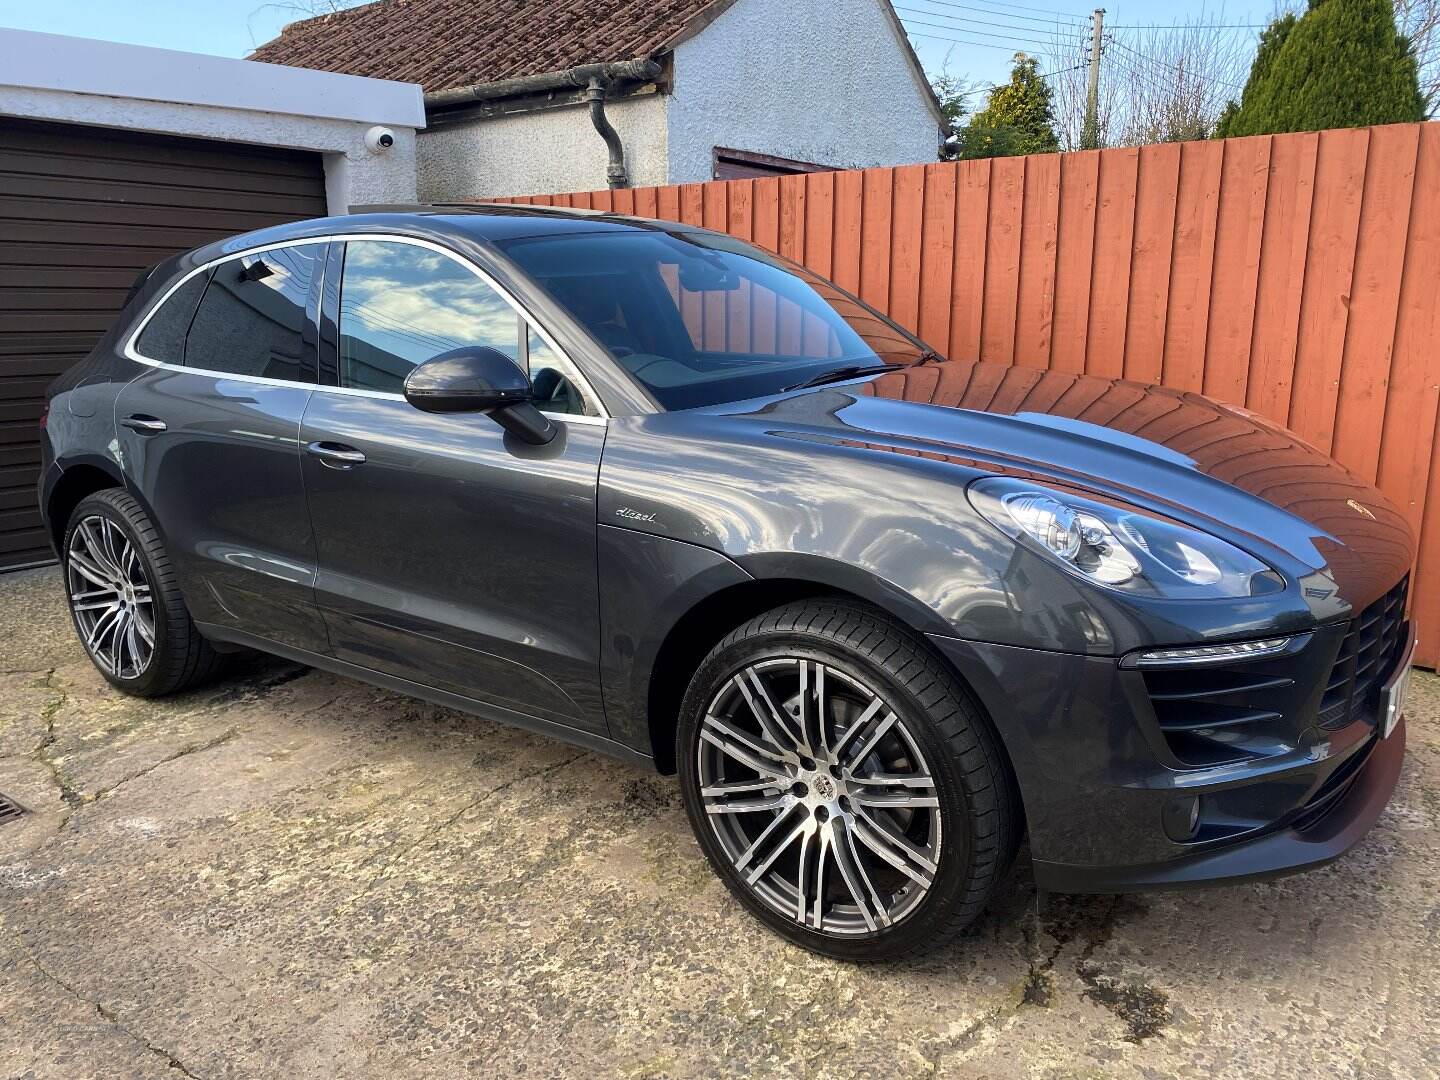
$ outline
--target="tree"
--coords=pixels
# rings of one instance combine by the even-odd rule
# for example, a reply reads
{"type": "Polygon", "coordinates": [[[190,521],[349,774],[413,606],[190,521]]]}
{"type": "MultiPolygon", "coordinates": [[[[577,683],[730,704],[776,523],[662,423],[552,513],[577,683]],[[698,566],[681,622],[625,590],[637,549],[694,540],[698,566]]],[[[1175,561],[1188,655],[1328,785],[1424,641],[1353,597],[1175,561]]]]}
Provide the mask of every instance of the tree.
{"type": "Polygon", "coordinates": [[[958,156],[962,158],[980,158],[1054,152],[1060,148],[1055,131],[1052,91],[1039,74],[1037,59],[1017,52],[1009,83],[998,86],[991,91],[986,107],[975,114],[959,134],[958,156]]]}
{"type": "Polygon", "coordinates": [[[1228,110],[1216,135],[1229,136],[1315,130],[1424,120],[1428,108],[1419,87],[1417,62],[1409,40],[1399,33],[1391,0],[1312,0],[1299,20],[1288,14],[1274,21],[1263,34],[1250,75],[1237,106],[1228,110]]]}
{"type": "MultiPolygon", "coordinates": [[[[1298,21],[1294,12],[1285,12],[1275,18],[1261,34],[1249,76],[1242,92],[1242,102],[1252,86],[1260,86],[1268,81],[1279,51],[1298,21]]],[[[1231,99],[1225,107],[1215,128],[1214,137],[1223,139],[1239,132],[1234,127],[1240,114],[1241,102],[1231,99]]]]}
{"type": "Polygon", "coordinates": [[[1426,99],[1428,108],[1432,110],[1440,103],[1440,0],[1394,0],[1398,28],[1411,42],[1415,52],[1419,73],[1420,88],[1426,99]]]}
{"type": "Polygon", "coordinates": [[[939,155],[941,160],[955,160],[959,155],[959,135],[961,123],[967,112],[966,98],[974,92],[969,86],[968,80],[953,75],[946,71],[932,80],[931,85],[942,112],[945,128],[939,155]]]}
{"type": "Polygon", "coordinates": [[[1213,24],[1214,16],[1197,16],[1192,20],[1136,32],[1121,39],[1113,39],[1103,58],[1109,65],[1111,79],[1119,83],[1119,111],[1112,123],[1122,143],[1130,145],[1196,140],[1208,137],[1221,117],[1228,94],[1237,88],[1249,63],[1250,43],[1230,28],[1213,24]]]}

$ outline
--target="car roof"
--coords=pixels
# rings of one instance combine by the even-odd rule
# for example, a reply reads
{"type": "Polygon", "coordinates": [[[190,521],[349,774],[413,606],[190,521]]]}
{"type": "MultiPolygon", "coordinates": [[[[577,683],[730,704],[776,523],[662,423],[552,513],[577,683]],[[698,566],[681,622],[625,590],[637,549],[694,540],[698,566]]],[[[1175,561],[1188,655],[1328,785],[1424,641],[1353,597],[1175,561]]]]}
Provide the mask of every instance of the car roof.
{"type": "Polygon", "coordinates": [[[604,211],[512,204],[467,203],[463,204],[391,204],[356,207],[350,214],[287,223],[224,239],[192,253],[203,261],[261,246],[317,237],[370,232],[389,232],[418,236],[448,235],[485,244],[525,237],[628,231],[691,233],[708,231],[676,222],[660,221],[604,211]]]}

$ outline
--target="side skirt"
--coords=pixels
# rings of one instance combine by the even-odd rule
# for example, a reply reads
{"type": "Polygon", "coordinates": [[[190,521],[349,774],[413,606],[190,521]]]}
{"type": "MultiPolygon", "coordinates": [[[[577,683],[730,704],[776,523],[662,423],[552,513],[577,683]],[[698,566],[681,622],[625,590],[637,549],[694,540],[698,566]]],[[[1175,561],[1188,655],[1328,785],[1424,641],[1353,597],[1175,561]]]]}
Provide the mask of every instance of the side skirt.
{"type": "Polygon", "coordinates": [[[245,647],[371,684],[498,723],[525,730],[613,757],[653,772],[656,768],[653,758],[607,737],[567,726],[393,676],[341,660],[274,642],[233,628],[207,623],[196,623],[197,630],[211,642],[245,647]]]}

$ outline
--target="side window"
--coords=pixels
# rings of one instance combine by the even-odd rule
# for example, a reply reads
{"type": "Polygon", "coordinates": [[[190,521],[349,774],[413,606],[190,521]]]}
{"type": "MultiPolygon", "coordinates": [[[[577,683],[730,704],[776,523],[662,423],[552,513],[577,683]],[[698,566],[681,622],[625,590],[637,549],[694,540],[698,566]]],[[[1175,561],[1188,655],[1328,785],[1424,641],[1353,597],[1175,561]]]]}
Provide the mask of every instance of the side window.
{"type": "Polygon", "coordinates": [[[315,349],[312,335],[307,332],[307,305],[311,284],[325,254],[325,244],[309,244],[273,249],[223,262],[216,267],[191,325],[185,348],[186,366],[218,372],[306,382],[315,382],[315,349]]]}
{"type": "Polygon", "coordinates": [[[339,382],[341,386],[399,393],[411,368],[440,354],[464,346],[489,346],[519,360],[521,318],[504,298],[463,265],[433,250],[414,245],[382,241],[360,240],[347,242],[340,300],[339,382]]]}
{"type": "Polygon", "coordinates": [[[167,298],[152,315],[135,343],[135,351],[150,360],[177,365],[183,364],[186,335],[200,299],[204,292],[209,278],[209,272],[201,272],[190,278],[167,298]]]}

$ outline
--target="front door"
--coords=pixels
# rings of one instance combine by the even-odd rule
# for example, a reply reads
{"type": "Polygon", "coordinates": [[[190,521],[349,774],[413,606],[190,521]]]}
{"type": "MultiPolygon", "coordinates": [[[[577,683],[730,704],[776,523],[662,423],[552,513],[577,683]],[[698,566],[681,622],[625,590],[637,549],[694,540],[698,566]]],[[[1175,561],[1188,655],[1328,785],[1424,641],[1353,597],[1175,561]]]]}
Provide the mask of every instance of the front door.
{"type": "Polygon", "coordinates": [[[605,427],[567,362],[471,264],[432,245],[404,241],[360,239],[346,243],[338,297],[327,295],[334,363],[324,365],[335,386],[319,388],[307,406],[301,432],[303,472],[318,549],[316,592],[337,658],[529,716],[601,733],[605,730],[599,691],[595,495],[605,427]],[[463,345],[490,345],[528,364],[535,386],[562,430],[553,443],[541,448],[519,443],[484,415],[421,413],[400,395],[404,377],[418,362],[463,345]]]}
{"type": "Polygon", "coordinates": [[[300,475],[300,421],[317,379],[313,309],[318,303],[317,279],[324,262],[325,244],[302,244],[270,249],[221,263],[185,282],[149,317],[132,350],[150,366],[121,392],[116,403],[117,434],[128,482],[148,506],[161,531],[189,609],[197,621],[230,628],[311,652],[328,652],[326,632],[313,599],[316,552],[300,475]]]}

